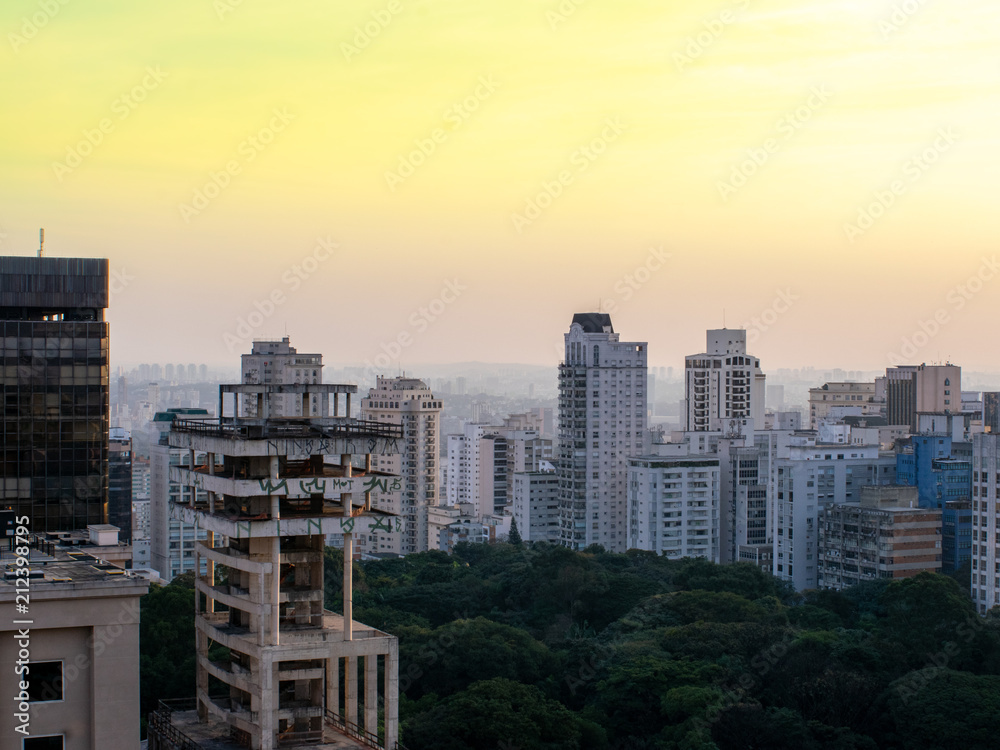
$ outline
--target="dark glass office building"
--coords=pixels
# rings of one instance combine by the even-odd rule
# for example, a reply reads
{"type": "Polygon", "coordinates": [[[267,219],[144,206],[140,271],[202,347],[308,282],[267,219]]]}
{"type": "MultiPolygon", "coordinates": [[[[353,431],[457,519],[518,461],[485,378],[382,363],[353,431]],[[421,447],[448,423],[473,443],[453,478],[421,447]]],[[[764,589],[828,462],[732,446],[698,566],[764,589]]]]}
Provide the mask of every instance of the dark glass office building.
{"type": "Polygon", "coordinates": [[[0,506],[31,517],[31,531],[70,530],[107,522],[108,468],[109,350],[108,324],[104,320],[109,286],[107,259],[0,257],[0,379],[3,393],[2,460],[0,464],[0,506]]]}
{"type": "Polygon", "coordinates": [[[108,523],[119,528],[119,542],[131,543],[132,515],[132,442],[129,432],[121,428],[111,428],[109,437],[108,484],[108,523]]]}

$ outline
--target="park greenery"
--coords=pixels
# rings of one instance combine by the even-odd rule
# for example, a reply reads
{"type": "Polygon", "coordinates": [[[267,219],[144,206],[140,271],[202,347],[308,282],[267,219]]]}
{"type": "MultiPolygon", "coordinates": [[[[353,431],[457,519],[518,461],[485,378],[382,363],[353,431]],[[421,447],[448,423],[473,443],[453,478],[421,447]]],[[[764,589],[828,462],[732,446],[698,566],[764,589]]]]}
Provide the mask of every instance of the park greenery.
{"type": "MultiPolygon", "coordinates": [[[[978,617],[964,585],[947,576],[923,573],[911,579],[874,581],[842,592],[797,591],[749,564],[717,565],[701,559],[672,560],[645,552],[611,554],[598,547],[579,552],[544,544],[459,545],[451,556],[437,551],[354,564],[354,618],[399,637],[402,742],[411,750],[739,749],[874,750],[996,747],[1000,729],[1000,616],[978,617]]],[[[190,696],[194,691],[193,589],[188,579],[152,591],[142,600],[142,710],[149,711],[158,698],[190,696]]],[[[341,607],[342,556],[338,550],[326,550],[326,607],[336,611],[341,607]]]]}

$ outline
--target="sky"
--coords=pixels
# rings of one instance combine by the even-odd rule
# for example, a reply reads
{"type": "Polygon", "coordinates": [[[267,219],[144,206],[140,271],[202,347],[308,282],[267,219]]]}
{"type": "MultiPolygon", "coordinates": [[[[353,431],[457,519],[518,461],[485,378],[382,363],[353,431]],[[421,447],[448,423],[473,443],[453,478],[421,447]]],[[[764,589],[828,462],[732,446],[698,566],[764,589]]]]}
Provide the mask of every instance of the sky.
{"type": "Polygon", "coordinates": [[[419,364],[466,361],[556,364],[573,312],[608,311],[623,340],[648,341],[650,365],[681,367],[685,355],[703,351],[707,328],[744,327],[764,370],[808,365],[870,371],[898,363],[952,361],[974,370],[1000,370],[1000,351],[986,344],[1000,308],[996,174],[1000,174],[1000,4],[983,0],[727,0],[695,3],[666,0],[356,0],[178,0],[169,3],[128,0],[6,0],[0,7],[0,254],[33,255],[45,226],[47,255],[110,258],[112,363],[191,362],[233,366],[254,338],[290,337],[300,351],[321,352],[328,364],[367,363],[381,370],[419,372],[419,364]]]}

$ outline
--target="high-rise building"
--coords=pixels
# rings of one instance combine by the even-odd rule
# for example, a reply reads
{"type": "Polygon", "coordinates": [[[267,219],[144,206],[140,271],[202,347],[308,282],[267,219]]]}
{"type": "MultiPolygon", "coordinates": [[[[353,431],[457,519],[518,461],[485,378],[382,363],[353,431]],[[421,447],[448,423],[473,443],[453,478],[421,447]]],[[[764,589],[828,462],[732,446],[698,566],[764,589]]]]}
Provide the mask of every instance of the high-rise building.
{"type": "Polygon", "coordinates": [[[826,445],[804,436],[793,437],[789,445],[776,445],[771,461],[772,468],[768,490],[770,537],[774,543],[773,573],[778,578],[792,583],[798,591],[817,587],[818,524],[820,511],[834,504],[859,504],[861,487],[865,485],[895,484],[896,459],[892,453],[880,454],[878,446],[826,445]]]}
{"type": "Polygon", "coordinates": [[[622,342],[613,328],[610,315],[602,313],[579,313],[574,315],[569,331],[564,335],[565,349],[564,361],[559,366],[559,423],[560,539],[562,544],[576,550],[598,543],[609,551],[624,552],[627,544],[627,498],[628,458],[641,453],[646,425],[647,342],[622,342]]]}
{"type": "Polygon", "coordinates": [[[628,506],[628,548],[652,551],[667,557],[701,557],[719,563],[719,532],[720,462],[718,456],[698,455],[649,455],[629,459],[628,506]]]}
{"type": "Polygon", "coordinates": [[[1000,392],[983,392],[982,396],[983,406],[983,424],[985,432],[996,434],[1000,433],[1000,392]]]}
{"type": "Polygon", "coordinates": [[[960,414],[962,410],[961,389],[961,367],[953,365],[930,365],[923,364],[915,366],[902,366],[886,369],[886,398],[887,418],[889,425],[909,425],[912,433],[918,432],[918,414],[960,414]]]}
{"type": "MultiPolygon", "coordinates": [[[[322,354],[300,354],[290,343],[290,338],[286,336],[279,340],[253,340],[251,353],[241,356],[241,381],[245,384],[322,384],[322,354]]],[[[302,399],[296,394],[276,394],[270,402],[270,408],[277,410],[273,416],[304,417],[302,399]]],[[[315,412],[318,407],[318,401],[314,398],[307,411],[315,412]]],[[[252,410],[256,408],[256,404],[247,402],[245,408],[252,410]]],[[[346,407],[350,409],[350,398],[346,407]]]]}
{"type": "Polygon", "coordinates": [[[158,437],[150,447],[150,566],[168,581],[183,573],[195,570],[197,544],[208,538],[205,529],[196,527],[170,515],[170,503],[175,502],[189,502],[188,494],[192,492],[204,497],[204,490],[181,484],[169,476],[172,466],[204,465],[205,454],[194,454],[169,446],[167,438],[171,426],[176,419],[183,419],[189,422],[210,420],[211,416],[205,409],[176,409],[156,413],[152,425],[158,437]]]}
{"type": "Polygon", "coordinates": [[[347,737],[364,738],[364,746],[396,750],[398,735],[398,643],[395,637],[353,620],[353,534],[368,534],[374,526],[394,531],[400,519],[374,506],[372,494],[390,488],[398,478],[373,469],[373,457],[397,451],[404,434],[401,426],[330,416],[330,407],[358,389],[354,385],[297,384],[227,384],[220,387],[220,404],[230,397],[237,402],[216,421],[175,419],[167,436],[169,450],[189,454],[188,463],[170,467],[169,480],[189,489],[170,509],[179,522],[206,530],[210,539],[195,547],[195,559],[207,563],[196,579],[197,598],[196,611],[196,699],[188,705],[163,704],[149,719],[150,748],[226,748],[227,743],[260,750],[288,747],[336,748],[357,745],[347,737]],[[324,609],[324,542],[328,535],[343,536],[343,614],[324,609]],[[280,417],[281,407],[268,403],[272,397],[285,400],[290,394],[304,404],[319,402],[314,414],[303,417],[280,417]],[[239,402],[254,401],[253,418],[239,402]],[[220,548],[212,545],[217,538],[228,540],[220,548]]]}
{"type": "Polygon", "coordinates": [[[358,539],[359,552],[410,554],[436,548],[436,543],[428,537],[428,510],[439,504],[439,459],[442,401],[433,394],[425,382],[415,378],[378,376],[375,385],[361,401],[360,419],[401,426],[403,431],[402,453],[373,456],[373,468],[402,477],[402,487],[399,491],[380,494],[376,507],[401,517],[405,526],[402,534],[375,531],[358,539]]]}
{"type": "Polygon", "coordinates": [[[972,542],[971,571],[971,596],[980,614],[984,614],[993,607],[1000,604],[1000,506],[1000,434],[975,434],[973,438],[972,542]]]}
{"type": "Polygon", "coordinates": [[[2,349],[0,376],[4,399],[1,505],[9,506],[19,515],[28,515],[32,532],[79,529],[107,522],[107,507],[109,402],[109,331],[104,319],[109,287],[107,259],[31,257],[0,257],[0,345],[2,349]]]}
{"type": "Polygon", "coordinates": [[[109,436],[108,523],[119,528],[119,541],[130,545],[132,534],[132,442],[130,433],[122,428],[111,428],[109,436]]]}
{"type": "Polygon", "coordinates": [[[716,329],[707,331],[707,347],[705,353],[690,355],[685,358],[685,400],[684,429],[688,431],[708,431],[727,430],[747,424],[747,420],[753,420],[757,430],[763,426],[765,399],[765,377],[760,368],[760,361],[746,352],[746,331],[741,329],[716,329]]]}
{"type": "Polygon", "coordinates": [[[559,480],[552,464],[546,463],[541,471],[517,472],[513,476],[512,515],[522,540],[534,542],[541,541],[559,544],[559,480]]]}
{"type": "Polygon", "coordinates": [[[866,581],[908,578],[923,572],[940,572],[942,559],[941,532],[941,509],[918,507],[916,487],[895,485],[891,486],[864,486],[860,492],[861,504],[833,504],[821,511],[819,522],[817,587],[842,590],[866,581]]]}

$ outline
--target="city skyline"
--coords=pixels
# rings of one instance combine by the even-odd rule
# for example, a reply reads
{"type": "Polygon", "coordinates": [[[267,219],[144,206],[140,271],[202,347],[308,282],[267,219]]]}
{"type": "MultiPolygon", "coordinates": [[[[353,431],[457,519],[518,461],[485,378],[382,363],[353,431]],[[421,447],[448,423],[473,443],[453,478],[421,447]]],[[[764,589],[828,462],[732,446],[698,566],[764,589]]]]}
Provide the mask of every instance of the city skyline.
{"type": "Polygon", "coordinates": [[[341,9],[304,1],[292,12],[231,0],[169,8],[113,2],[96,7],[15,2],[0,11],[7,42],[1,80],[10,94],[11,114],[0,157],[8,168],[0,194],[0,254],[33,254],[44,226],[50,256],[110,258],[112,301],[108,316],[128,360],[150,361],[164,318],[186,333],[183,360],[222,362],[258,336],[279,338],[287,329],[316,351],[334,352],[330,317],[364,322],[370,336],[339,346],[338,361],[365,362],[404,340],[386,373],[424,363],[465,360],[555,365],[562,332],[574,311],[601,311],[650,344],[651,365],[678,364],[708,328],[748,326],[748,343],[773,369],[806,363],[874,370],[903,361],[962,361],[970,368],[1000,370],[1000,361],[978,344],[977,329],[997,311],[989,176],[996,165],[997,68],[991,56],[1000,10],[986,3],[728,2],[705,8],[657,7],[648,3],[509,2],[501,18],[483,3],[378,1],[341,9]],[[517,337],[486,337],[500,310],[517,337]]]}

